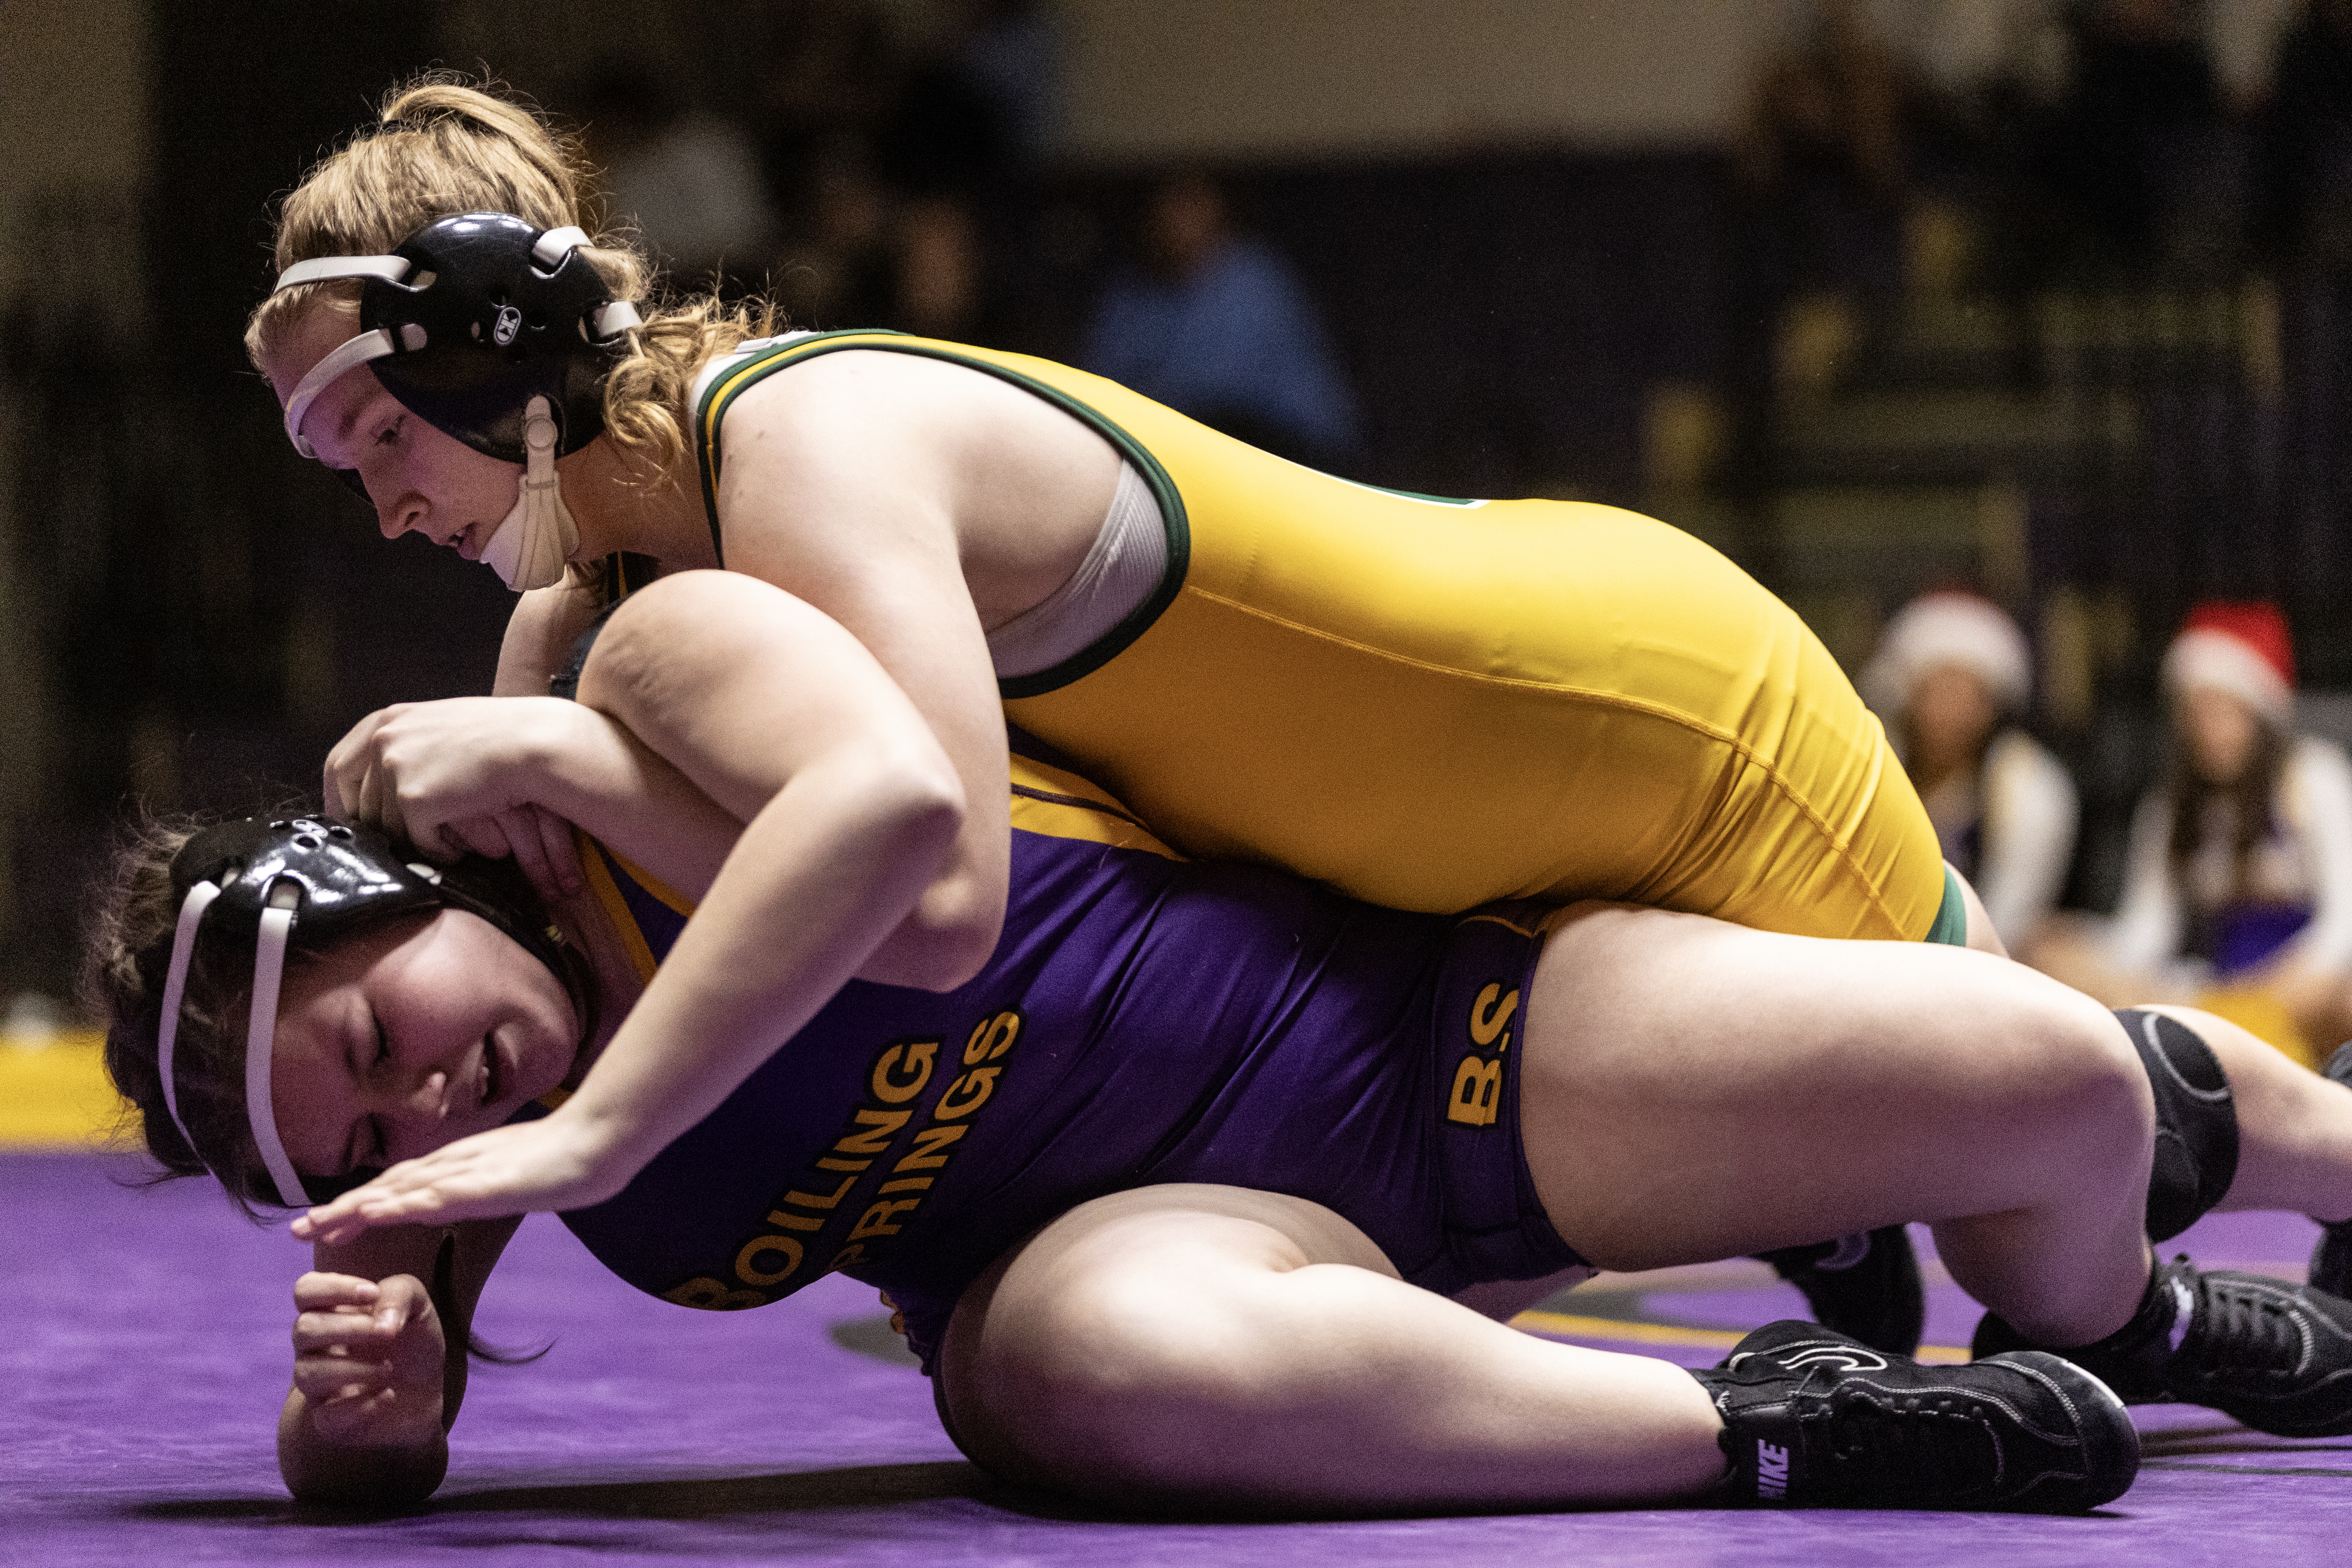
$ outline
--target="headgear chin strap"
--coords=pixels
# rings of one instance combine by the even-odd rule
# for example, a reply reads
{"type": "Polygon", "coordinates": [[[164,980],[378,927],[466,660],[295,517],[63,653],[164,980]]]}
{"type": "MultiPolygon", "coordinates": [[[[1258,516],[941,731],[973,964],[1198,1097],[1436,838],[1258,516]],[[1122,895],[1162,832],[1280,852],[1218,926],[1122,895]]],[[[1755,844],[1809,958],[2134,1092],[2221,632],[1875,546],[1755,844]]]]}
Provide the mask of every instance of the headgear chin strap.
{"type": "Polygon", "coordinates": [[[174,1077],[174,1051],[189,973],[209,915],[214,943],[250,938],[254,944],[252,998],[247,1029],[244,1076],[247,1117],[255,1142],[279,1200],[291,1209],[325,1202],[374,1173],[305,1180],[294,1168],[278,1131],[271,1095],[272,1047],[285,962],[298,919],[314,941],[399,914],[460,907],[480,916],[548,965],[563,984],[585,1034],[593,1026],[593,995],[583,968],[554,926],[530,920],[530,894],[512,863],[469,858],[447,868],[404,860],[388,836],[363,825],[327,819],[298,818],[268,822],[251,819],[221,824],[194,836],[174,858],[171,877],[181,904],[162,1000],[156,1048],[164,1105],[187,1148],[198,1151],[179,1105],[174,1077]],[[214,911],[229,910],[226,923],[214,911]]]}
{"type": "Polygon", "coordinates": [[[525,437],[528,457],[516,503],[481,548],[479,559],[492,566],[510,590],[520,593],[551,585],[562,579],[568,560],[578,542],[577,525],[561,496],[561,482],[553,464],[557,430],[546,398],[534,395],[526,412],[525,437]]]}
{"type": "Polygon", "coordinates": [[[409,237],[391,256],[318,258],[288,267],[272,290],[339,279],[360,279],[362,331],[323,357],[299,383],[285,407],[285,427],[298,452],[317,457],[302,428],[311,405],[329,385],[363,363],[408,410],[465,444],[505,462],[527,462],[531,401],[543,396],[557,431],[553,457],[583,448],[603,428],[603,380],[627,331],[644,323],[633,305],[617,300],[587,256],[588,236],[575,226],[542,231],[509,214],[469,213],[440,218],[409,237]]]}

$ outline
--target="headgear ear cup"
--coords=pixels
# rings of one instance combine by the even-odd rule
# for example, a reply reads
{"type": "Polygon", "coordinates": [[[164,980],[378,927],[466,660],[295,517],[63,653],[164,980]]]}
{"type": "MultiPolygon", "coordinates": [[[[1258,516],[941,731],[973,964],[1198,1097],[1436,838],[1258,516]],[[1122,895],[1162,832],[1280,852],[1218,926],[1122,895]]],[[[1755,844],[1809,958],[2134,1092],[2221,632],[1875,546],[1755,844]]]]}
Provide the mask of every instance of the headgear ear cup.
{"type": "Polygon", "coordinates": [[[603,429],[603,381],[631,328],[643,324],[634,306],[617,301],[584,251],[588,237],[576,226],[541,231],[519,217],[495,213],[467,213],[440,218],[407,237],[390,257],[323,257],[294,265],[279,276],[277,289],[339,279],[360,279],[362,331],[322,359],[287,402],[287,427],[298,448],[311,456],[300,428],[310,400],[339,376],[364,363],[404,406],[452,437],[502,461],[524,463],[526,411],[533,395],[546,397],[558,425],[557,457],[583,448],[603,429]]]}

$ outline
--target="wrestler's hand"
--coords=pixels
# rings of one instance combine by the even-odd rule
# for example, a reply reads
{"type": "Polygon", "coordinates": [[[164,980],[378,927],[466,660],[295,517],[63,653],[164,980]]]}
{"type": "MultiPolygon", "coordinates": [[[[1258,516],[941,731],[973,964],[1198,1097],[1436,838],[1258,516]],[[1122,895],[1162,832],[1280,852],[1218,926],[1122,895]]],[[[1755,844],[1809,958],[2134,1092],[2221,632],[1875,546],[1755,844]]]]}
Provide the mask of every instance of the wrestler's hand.
{"type": "Polygon", "coordinates": [[[394,1165],[368,1183],[298,1218],[290,1228],[297,1239],[335,1245],[347,1243],[373,1226],[420,1223],[432,1224],[585,1207],[621,1192],[643,1163],[615,1157],[609,1143],[591,1131],[584,1121],[558,1112],[542,1120],[500,1127],[454,1142],[425,1155],[394,1165]]]}
{"type": "Polygon", "coordinates": [[[572,826],[543,805],[556,756],[579,740],[572,731],[591,718],[579,705],[552,699],[461,698],[390,707],[363,718],[334,746],[324,766],[322,786],[328,808],[379,824],[433,858],[451,861],[467,852],[515,859],[544,898],[556,899],[583,886],[572,826]]]}
{"type": "Polygon", "coordinates": [[[318,1436],[332,1444],[371,1447],[406,1447],[431,1441],[442,1428],[445,1337],[427,1290],[413,1275],[395,1275],[378,1282],[342,1274],[309,1272],[296,1280],[293,1384],[306,1401],[309,1419],[318,1436]]]}

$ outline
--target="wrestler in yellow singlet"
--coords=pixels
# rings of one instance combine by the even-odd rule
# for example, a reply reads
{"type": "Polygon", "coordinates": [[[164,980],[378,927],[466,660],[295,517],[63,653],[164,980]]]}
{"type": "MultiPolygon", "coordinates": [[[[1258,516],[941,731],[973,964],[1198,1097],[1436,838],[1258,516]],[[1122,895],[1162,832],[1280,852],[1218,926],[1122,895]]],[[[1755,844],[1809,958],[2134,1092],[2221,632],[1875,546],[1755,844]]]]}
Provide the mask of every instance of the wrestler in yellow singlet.
{"type": "Polygon", "coordinates": [[[991,373],[1054,402],[1108,437],[1151,488],[1167,533],[1167,565],[1157,593],[1082,653],[1037,674],[1001,681],[1008,720],[1063,752],[1186,853],[1278,864],[1372,902],[1443,912],[1505,898],[1621,900],[1702,913],[1763,929],[1824,937],[1964,941],[1965,914],[1923,807],[1872,716],[1825,648],[1788,608],[1710,547],[1667,525],[1619,509],[1575,502],[1454,500],[1391,492],[1327,476],[1255,449],[1100,377],[1031,357],[881,331],[799,335],[754,350],[708,378],[694,421],[707,502],[715,492],[726,409],[748,385],[814,356],[852,348],[928,355],[991,373]]]}

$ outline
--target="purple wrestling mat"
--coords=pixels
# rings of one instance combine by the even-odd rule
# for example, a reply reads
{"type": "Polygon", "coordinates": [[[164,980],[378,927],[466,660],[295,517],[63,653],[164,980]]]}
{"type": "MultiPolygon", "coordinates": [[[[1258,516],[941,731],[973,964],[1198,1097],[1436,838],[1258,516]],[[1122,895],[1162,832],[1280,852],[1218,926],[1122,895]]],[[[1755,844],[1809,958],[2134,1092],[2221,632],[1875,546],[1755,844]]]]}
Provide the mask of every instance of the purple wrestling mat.
{"type": "MultiPolygon", "coordinates": [[[[2150,1458],[2134,1491],[2092,1518],[1650,1510],[1277,1524],[1123,1522],[992,1485],[960,1458],[935,1424],[926,1384],[900,1362],[871,1292],[836,1277],[772,1308],[740,1316],[690,1312],[640,1296],[609,1277],[551,1219],[527,1222],[488,1291],[478,1327],[494,1344],[553,1350],[534,1366],[477,1369],[447,1482],[429,1507],[404,1516],[354,1521],[297,1510],[278,1482],[271,1443],[289,1358],[289,1285],[307,1255],[281,1232],[255,1230],[195,1182],[142,1194],[113,1184],[131,1162],[100,1155],[2,1153],[0,1164],[0,1562],[32,1565],[226,1563],[809,1562],[848,1564],[1696,1563],[2022,1563],[2337,1561],[2352,1531],[2352,1440],[2291,1442],[2253,1435],[2206,1412],[2159,1406],[2140,1413],[2150,1458]]],[[[1609,1282],[1552,1301],[1522,1326],[1704,1364],[1720,1355],[1717,1339],[1798,1309],[1796,1295],[1746,1262],[1609,1282]]],[[[2202,1261],[2299,1274],[2313,1228],[2299,1218],[2210,1219],[2179,1243],[2202,1261]]],[[[1937,1272],[1931,1292],[1930,1342],[1964,1344],[1975,1312],[1937,1272]]]]}

